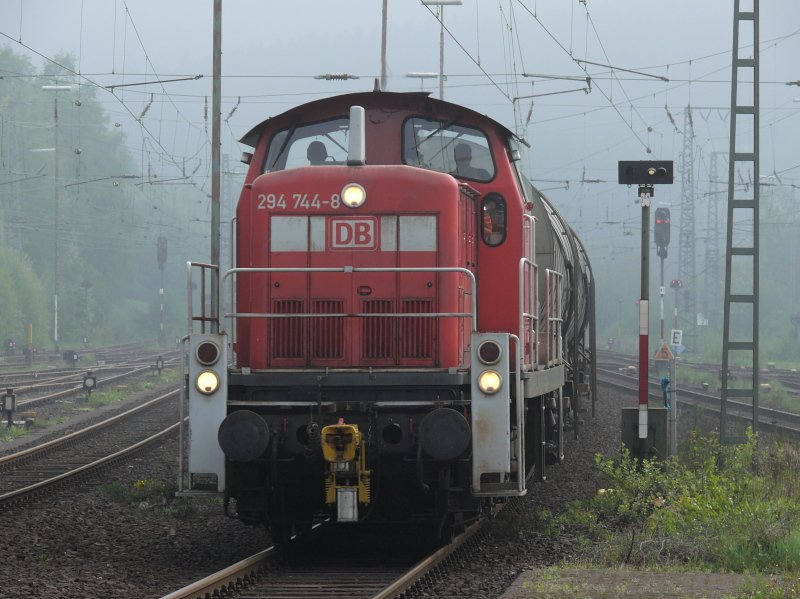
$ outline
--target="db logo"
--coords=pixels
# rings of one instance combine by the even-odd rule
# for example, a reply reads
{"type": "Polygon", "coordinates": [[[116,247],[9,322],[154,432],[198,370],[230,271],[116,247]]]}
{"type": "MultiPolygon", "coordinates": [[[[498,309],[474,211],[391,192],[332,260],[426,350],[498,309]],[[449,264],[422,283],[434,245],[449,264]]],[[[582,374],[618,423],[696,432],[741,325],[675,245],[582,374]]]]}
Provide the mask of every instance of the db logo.
{"type": "Polygon", "coordinates": [[[350,219],[336,218],[329,219],[329,228],[328,245],[329,249],[348,249],[371,250],[377,248],[377,219],[372,217],[363,217],[350,219]]]}

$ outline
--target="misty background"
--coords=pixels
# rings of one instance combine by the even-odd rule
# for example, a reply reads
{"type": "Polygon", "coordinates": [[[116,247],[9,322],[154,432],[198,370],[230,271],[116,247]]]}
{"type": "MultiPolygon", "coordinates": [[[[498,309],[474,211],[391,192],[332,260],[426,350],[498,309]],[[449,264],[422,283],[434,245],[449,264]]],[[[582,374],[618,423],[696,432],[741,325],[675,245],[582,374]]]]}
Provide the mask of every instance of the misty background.
{"type": "MultiPolygon", "coordinates": [[[[163,297],[167,341],[186,332],[185,261],[210,259],[212,1],[92,0],[6,0],[0,6],[0,192],[3,225],[0,238],[0,338],[24,339],[32,322],[35,345],[51,348],[55,253],[59,256],[59,328],[62,347],[78,346],[85,334],[95,344],[157,338],[163,297]],[[159,238],[167,239],[166,254],[158,255],[159,238]],[[69,91],[42,89],[70,85],[69,91]]],[[[635,189],[616,184],[618,160],[674,160],[676,184],[656,188],[653,206],[671,208],[672,232],[664,279],[677,279],[682,200],[688,192],[694,207],[695,274],[677,293],[693,293],[696,314],[678,314],[688,355],[712,361],[720,360],[727,187],[733,2],[721,0],[659,2],[635,0],[465,0],[462,5],[444,7],[444,98],[494,117],[531,144],[523,160],[528,176],[550,196],[586,244],[597,280],[598,343],[614,337],[616,349],[636,351],[641,215],[635,189]],[[682,189],[687,147],[693,179],[692,189],[682,189]]],[[[227,221],[233,212],[244,173],[238,140],[249,128],[302,102],[336,94],[373,89],[380,72],[382,0],[222,1],[222,215],[227,221]]],[[[795,0],[774,0],[760,5],[760,179],[753,173],[736,173],[739,188],[761,184],[761,360],[796,363],[800,354],[797,298],[800,294],[798,191],[800,180],[800,7],[795,0]]],[[[407,75],[439,72],[441,9],[413,0],[388,0],[387,86],[390,91],[427,91],[438,97],[438,79],[407,75]]],[[[658,343],[658,259],[652,251],[650,290],[653,351],[658,343]]],[[[666,330],[671,329],[676,292],[668,287],[665,299],[666,330]]],[[[740,57],[752,55],[752,40],[742,33],[740,57]]],[[[230,238],[223,224],[223,252],[230,238]]]]}

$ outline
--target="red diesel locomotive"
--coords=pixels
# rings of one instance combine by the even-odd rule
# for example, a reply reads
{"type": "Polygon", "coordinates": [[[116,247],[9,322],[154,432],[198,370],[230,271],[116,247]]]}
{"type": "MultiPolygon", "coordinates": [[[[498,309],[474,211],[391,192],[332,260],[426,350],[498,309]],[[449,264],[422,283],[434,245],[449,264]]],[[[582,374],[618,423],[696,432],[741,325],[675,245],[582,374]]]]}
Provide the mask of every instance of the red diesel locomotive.
{"type": "Polygon", "coordinates": [[[189,429],[187,471],[180,476],[183,491],[224,493],[226,509],[248,524],[264,524],[283,539],[325,518],[343,523],[425,522],[445,540],[456,528],[505,497],[523,495],[533,479],[545,477],[545,465],[562,459],[565,428],[577,428],[579,399],[590,396],[593,348],[593,280],[584,247],[555,209],[518,171],[518,140],[506,127],[468,108],[419,94],[376,92],[337,96],[300,105],[253,128],[241,141],[255,149],[242,157],[249,167],[232,228],[235,257],[233,267],[218,274],[218,313],[209,313],[206,298],[215,265],[189,264],[189,290],[199,282],[199,308],[190,312],[188,377],[189,429]]]}

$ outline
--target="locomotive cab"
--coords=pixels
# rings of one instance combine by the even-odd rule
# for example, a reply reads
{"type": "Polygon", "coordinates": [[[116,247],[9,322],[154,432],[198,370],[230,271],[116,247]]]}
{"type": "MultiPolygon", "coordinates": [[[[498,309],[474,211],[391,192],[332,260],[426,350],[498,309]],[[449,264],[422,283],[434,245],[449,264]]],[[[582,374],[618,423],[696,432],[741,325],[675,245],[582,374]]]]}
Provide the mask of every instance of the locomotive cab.
{"type": "MultiPolygon", "coordinates": [[[[225,345],[227,366],[219,391],[204,394],[202,386],[189,384],[190,433],[188,482],[190,489],[215,488],[235,503],[238,518],[282,533],[327,518],[343,523],[427,521],[444,537],[455,523],[480,513],[500,497],[524,494],[533,475],[543,477],[547,451],[559,455],[564,422],[561,390],[565,380],[563,317],[564,272],[538,266],[534,236],[537,226],[528,194],[513,163],[512,134],[496,122],[463,107],[414,94],[375,92],[324,99],[297,107],[254,128],[241,140],[254,148],[235,221],[235,263],[221,277],[219,306],[232,299],[224,314],[193,316],[193,321],[217,320],[221,332],[216,342],[225,345]]],[[[190,354],[190,379],[203,371],[190,354]]]]}

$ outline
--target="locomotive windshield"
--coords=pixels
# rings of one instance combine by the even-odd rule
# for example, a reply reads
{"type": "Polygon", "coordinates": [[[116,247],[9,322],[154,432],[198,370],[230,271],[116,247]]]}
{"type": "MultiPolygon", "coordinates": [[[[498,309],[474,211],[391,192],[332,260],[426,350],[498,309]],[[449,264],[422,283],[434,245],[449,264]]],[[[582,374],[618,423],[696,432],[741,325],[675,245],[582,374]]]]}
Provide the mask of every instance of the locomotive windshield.
{"type": "Polygon", "coordinates": [[[488,182],[495,177],[495,168],[487,137],[481,130],[457,124],[452,121],[438,121],[413,116],[405,122],[403,135],[404,139],[404,150],[403,155],[405,164],[448,173],[460,178],[470,179],[482,182],[488,182]]]}
{"type": "Polygon", "coordinates": [[[345,164],[347,159],[349,124],[349,118],[339,118],[332,120],[310,124],[292,126],[276,133],[270,142],[266,160],[262,170],[265,173],[303,166],[345,164]]]}

